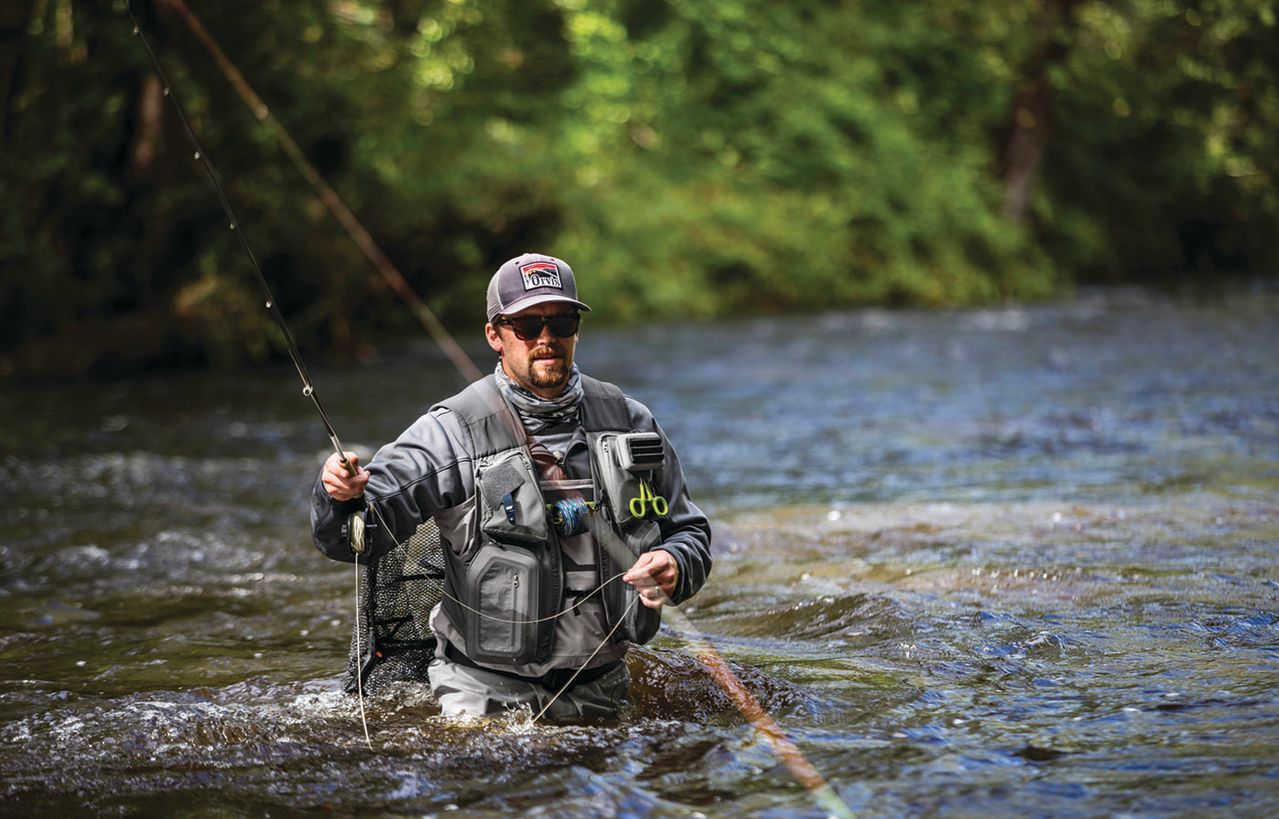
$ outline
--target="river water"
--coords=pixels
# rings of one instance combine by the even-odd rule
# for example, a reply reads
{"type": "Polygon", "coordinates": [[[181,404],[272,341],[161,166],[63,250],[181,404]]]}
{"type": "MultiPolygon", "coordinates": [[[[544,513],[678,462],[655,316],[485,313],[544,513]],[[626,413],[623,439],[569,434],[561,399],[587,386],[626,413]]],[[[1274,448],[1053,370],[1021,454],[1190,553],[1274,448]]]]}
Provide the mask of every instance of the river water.
{"type": "MultiPolygon", "coordinates": [[[[714,576],[650,645],[631,654],[635,706],[620,723],[596,726],[530,725],[526,714],[461,725],[445,722],[422,690],[405,685],[368,700],[373,750],[365,746],[356,700],[339,692],[354,602],[352,567],[324,560],[309,544],[305,504],[326,440],[291,370],[171,375],[110,384],[12,388],[0,397],[0,458],[6,486],[0,541],[0,792],[4,812],[205,815],[353,814],[817,816],[832,808],[809,793],[687,650],[703,639],[716,649],[849,810],[862,815],[1276,815],[1279,799],[1279,292],[1245,287],[1223,295],[1174,297],[1134,290],[1089,292],[1053,306],[946,312],[878,311],[607,331],[585,326],[578,361],[650,404],[679,449],[695,496],[716,527],[714,576]]],[[[312,365],[319,390],[348,446],[374,448],[459,384],[439,355],[422,344],[361,366],[312,365]]]]}

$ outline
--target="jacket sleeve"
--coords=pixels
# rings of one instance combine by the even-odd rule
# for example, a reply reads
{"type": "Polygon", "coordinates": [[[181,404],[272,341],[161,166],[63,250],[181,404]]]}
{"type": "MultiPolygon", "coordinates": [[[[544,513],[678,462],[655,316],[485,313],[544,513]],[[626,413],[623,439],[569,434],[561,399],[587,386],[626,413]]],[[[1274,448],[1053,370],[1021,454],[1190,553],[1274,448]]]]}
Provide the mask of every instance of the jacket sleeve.
{"type": "Polygon", "coordinates": [[[659,520],[662,542],[656,547],[670,553],[678,563],[679,575],[672,601],[678,605],[691,597],[702,587],[711,571],[712,559],[710,550],[711,528],[708,519],[690,497],[678,456],[669,439],[645,406],[628,397],[627,401],[634,430],[656,432],[663,438],[665,462],[655,477],[658,485],[658,494],[667,499],[669,507],[667,517],[659,520]]]}
{"type": "Polygon", "coordinates": [[[461,429],[454,415],[445,409],[437,408],[421,417],[394,441],[381,448],[367,466],[370,478],[364,497],[348,501],[338,501],[330,497],[318,478],[312,493],[311,517],[313,541],[319,550],[332,559],[353,563],[356,556],[342,536],[341,528],[353,512],[368,508],[367,520],[381,527],[389,528],[390,538],[383,534],[376,539],[370,557],[375,557],[413,534],[419,525],[438,511],[461,503],[473,492],[474,480],[468,450],[461,443],[461,429]]]}

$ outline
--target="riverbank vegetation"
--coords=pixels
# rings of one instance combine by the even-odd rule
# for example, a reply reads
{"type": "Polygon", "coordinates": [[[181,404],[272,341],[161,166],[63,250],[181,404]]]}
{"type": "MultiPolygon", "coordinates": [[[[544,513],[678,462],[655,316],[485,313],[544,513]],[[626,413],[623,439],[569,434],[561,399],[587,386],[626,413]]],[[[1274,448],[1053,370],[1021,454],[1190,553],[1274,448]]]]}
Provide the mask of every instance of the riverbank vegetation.
{"type": "MultiPolygon", "coordinates": [[[[1047,297],[1075,284],[1247,272],[1266,276],[1279,268],[1279,60],[1275,2],[1251,0],[943,0],[927,4],[721,0],[261,0],[133,0],[296,334],[306,349],[358,351],[417,326],[285,155],[264,111],[249,111],[188,24],[197,17],[415,289],[448,324],[474,328],[486,279],[503,259],[531,248],[557,253],[573,264],[601,321],[623,321],[882,304],[949,305],[1047,297]]],[[[73,375],[179,362],[231,365],[278,353],[250,271],[120,1],[18,0],[0,10],[0,373],[73,375]]]]}

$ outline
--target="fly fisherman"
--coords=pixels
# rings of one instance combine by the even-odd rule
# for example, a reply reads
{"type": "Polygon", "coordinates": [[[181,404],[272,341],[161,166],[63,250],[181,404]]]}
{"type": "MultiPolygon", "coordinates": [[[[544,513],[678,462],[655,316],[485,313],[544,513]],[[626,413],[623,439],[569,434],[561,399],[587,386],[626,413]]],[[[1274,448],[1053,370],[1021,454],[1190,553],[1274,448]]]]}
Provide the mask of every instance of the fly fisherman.
{"type": "Polygon", "coordinates": [[[582,304],[570,265],[553,257],[529,253],[503,263],[488,286],[486,340],[499,357],[495,372],[432,408],[362,469],[353,453],[346,454],[357,474],[349,474],[334,453],[324,466],[313,496],[312,525],[316,547],[333,559],[350,562],[357,557],[347,536],[351,517],[391,530],[371,540],[369,560],[410,535],[429,517],[438,524],[445,558],[445,595],[429,620],[438,642],[428,673],[432,690],[445,716],[480,715],[525,705],[559,719],[614,717],[625,703],[629,679],[624,659],[628,644],[648,642],[658,630],[663,602],[681,603],[699,590],[711,569],[709,521],[689,497],[676,453],[648,409],[610,384],[580,374],[574,362],[582,304]]]}

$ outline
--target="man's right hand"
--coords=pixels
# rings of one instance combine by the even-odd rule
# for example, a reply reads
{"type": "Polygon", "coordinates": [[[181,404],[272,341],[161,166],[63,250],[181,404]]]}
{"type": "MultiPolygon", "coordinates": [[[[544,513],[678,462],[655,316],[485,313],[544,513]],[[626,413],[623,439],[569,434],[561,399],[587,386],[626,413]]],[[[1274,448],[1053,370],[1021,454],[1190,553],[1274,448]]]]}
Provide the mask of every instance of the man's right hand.
{"type": "Polygon", "coordinates": [[[370,474],[367,470],[360,468],[358,455],[349,451],[344,454],[355,472],[354,476],[343,466],[336,452],[330,455],[323,467],[321,480],[328,494],[336,500],[345,501],[361,497],[370,478],[370,474]]]}

